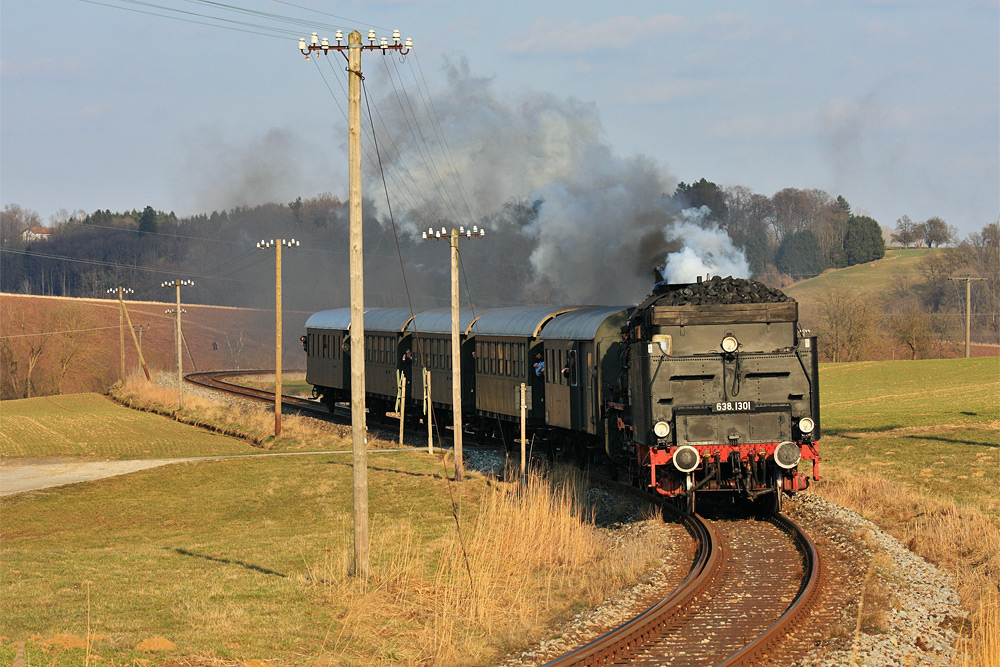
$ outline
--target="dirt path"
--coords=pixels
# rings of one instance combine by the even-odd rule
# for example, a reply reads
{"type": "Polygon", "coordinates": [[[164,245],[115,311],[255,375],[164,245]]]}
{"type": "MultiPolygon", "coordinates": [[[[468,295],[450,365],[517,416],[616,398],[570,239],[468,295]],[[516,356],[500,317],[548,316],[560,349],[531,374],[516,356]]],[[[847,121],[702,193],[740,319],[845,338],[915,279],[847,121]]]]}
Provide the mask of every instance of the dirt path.
{"type": "MultiPolygon", "coordinates": [[[[294,452],[208,457],[198,457],[113,461],[85,461],[69,458],[10,459],[0,462],[0,496],[5,496],[35,490],[100,479],[172,464],[242,458],[335,454],[351,454],[350,449],[329,451],[294,452]]],[[[368,450],[369,454],[382,452],[413,451],[407,448],[368,450]]]]}

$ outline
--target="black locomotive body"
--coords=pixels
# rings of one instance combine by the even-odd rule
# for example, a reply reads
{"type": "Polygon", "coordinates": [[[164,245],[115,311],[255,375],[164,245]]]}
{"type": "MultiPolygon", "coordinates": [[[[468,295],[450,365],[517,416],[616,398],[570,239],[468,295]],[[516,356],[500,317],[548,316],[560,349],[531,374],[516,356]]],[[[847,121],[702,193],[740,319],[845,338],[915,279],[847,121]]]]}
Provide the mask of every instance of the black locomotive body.
{"type": "MultiPolygon", "coordinates": [[[[512,444],[521,418],[521,386],[525,392],[525,417],[529,438],[547,452],[593,463],[610,463],[639,486],[693,508],[696,493],[726,493],[779,505],[782,495],[807,488],[808,478],[797,470],[802,458],[818,463],[819,405],[816,340],[798,329],[796,302],[753,281],[714,278],[701,285],[659,285],[639,307],[514,307],[459,314],[463,422],[472,432],[512,444]]],[[[448,424],[453,406],[449,310],[442,309],[411,314],[400,309],[366,309],[366,405],[379,416],[398,401],[405,381],[408,416],[423,414],[426,377],[430,377],[435,419],[448,424]]],[[[350,398],[349,309],[318,312],[307,320],[307,380],[329,405],[350,398]]]]}
{"type": "Polygon", "coordinates": [[[737,290],[746,283],[713,279],[716,285],[658,285],[653,294],[635,310],[625,330],[628,341],[628,359],[620,411],[622,416],[616,458],[630,467],[632,475],[657,492],[693,505],[696,492],[725,492],[780,505],[782,492],[794,493],[808,487],[808,478],[797,470],[801,459],[813,460],[815,478],[819,459],[816,443],[820,434],[816,339],[799,330],[797,303],[772,290],[742,293],[737,290]],[[686,291],[694,295],[715,291],[716,296],[735,284],[736,303],[725,303],[714,297],[685,299],[686,291]]]}

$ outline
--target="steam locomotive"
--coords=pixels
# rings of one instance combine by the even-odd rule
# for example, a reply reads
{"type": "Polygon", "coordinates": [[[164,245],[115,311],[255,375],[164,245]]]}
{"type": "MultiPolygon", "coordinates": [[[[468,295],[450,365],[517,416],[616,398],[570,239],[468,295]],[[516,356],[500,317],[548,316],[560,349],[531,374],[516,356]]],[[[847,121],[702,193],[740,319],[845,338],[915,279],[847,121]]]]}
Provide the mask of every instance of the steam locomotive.
{"type": "MultiPolygon", "coordinates": [[[[797,469],[803,458],[813,462],[813,479],[818,479],[819,402],[816,339],[799,328],[796,301],[755,281],[717,277],[691,284],[657,283],[649,296],[637,306],[506,307],[477,312],[463,308],[459,314],[462,423],[480,440],[493,439],[511,446],[520,427],[522,383],[527,433],[534,450],[592,465],[607,465],[639,486],[694,511],[696,495],[713,494],[749,499],[778,511],[783,496],[808,488],[808,477],[797,469]]],[[[451,309],[437,309],[411,313],[408,309],[386,308],[365,310],[366,407],[370,418],[380,418],[405,396],[405,415],[425,415],[429,403],[435,420],[451,423],[452,399],[451,309]]],[[[350,400],[350,308],[316,312],[306,322],[307,379],[315,396],[329,405],[350,400]]]]}

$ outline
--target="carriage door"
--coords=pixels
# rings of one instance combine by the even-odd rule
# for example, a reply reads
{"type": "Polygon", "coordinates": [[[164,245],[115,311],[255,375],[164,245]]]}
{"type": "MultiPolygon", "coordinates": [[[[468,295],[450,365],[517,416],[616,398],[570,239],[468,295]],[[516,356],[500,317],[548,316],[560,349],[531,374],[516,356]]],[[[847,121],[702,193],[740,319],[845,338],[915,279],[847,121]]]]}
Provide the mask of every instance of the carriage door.
{"type": "Polygon", "coordinates": [[[580,378],[578,354],[575,343],[570,342],[554,342],[546,346],[545,386],[547,421],[550,426],[569,429],[574,428],[574,416],[579,420],[579,400],[578,391],[580,378]]]}

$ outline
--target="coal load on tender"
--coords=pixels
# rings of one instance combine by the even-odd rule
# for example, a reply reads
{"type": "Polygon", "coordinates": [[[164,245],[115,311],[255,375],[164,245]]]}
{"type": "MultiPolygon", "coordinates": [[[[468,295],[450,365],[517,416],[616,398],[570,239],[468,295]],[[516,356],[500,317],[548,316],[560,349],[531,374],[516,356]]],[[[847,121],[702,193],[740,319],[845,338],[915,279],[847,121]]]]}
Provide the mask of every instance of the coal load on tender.
{"type": "Polygon", "coordinates": [[[795,301],[779,290],[771,288],[764,284],[754,280],[728,277],[723,278],[716,276],[706,281],[682,285],[673,285],[663,282],[657,284],[654,288],[654,293],[660,295],[657,305],[664,306],[673,306],[786,302],[795,301]]]}

